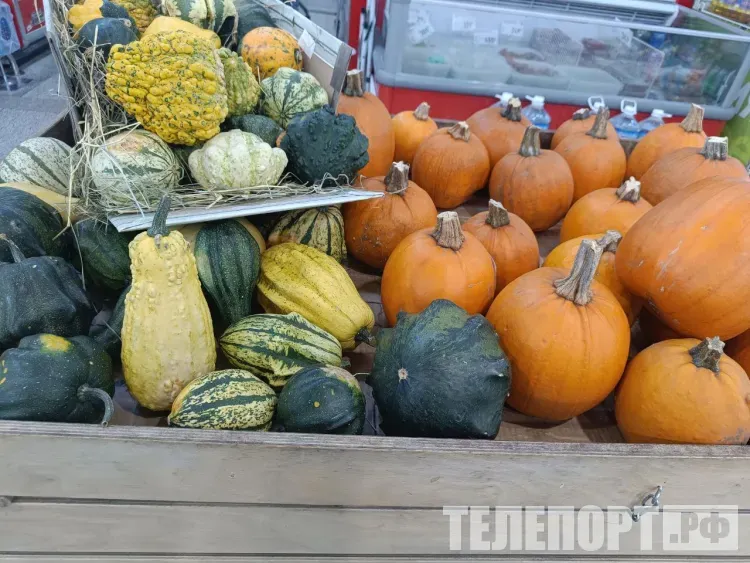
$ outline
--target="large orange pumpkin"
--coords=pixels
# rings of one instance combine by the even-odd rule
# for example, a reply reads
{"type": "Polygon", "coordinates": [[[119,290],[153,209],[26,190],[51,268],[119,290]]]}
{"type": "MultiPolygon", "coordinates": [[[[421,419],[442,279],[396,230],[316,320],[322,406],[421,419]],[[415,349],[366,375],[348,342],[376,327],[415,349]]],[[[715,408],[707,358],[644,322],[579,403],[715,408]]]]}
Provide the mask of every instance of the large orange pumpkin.
{"type": "Polygon", "coordinates": [[[437,299],[450,300],[471,314],[484,313],[492,301],[495,291],[495,269],[493,259],[481,243],[471,234],[462,231],[457,213],[448,211],[439,214],[437,228],[418,231],[406,237],[396,248],[387,261],[381,281],[381,300],[389,325],[394,326],[398,312],[419,313],[437,299]]]}
{"type": "Polygon", "coordinates": [[[524,274],[539,267],[539,247],[534,233],[524,221],[516,215],[507,211],[500,203],[491,199],[489,203],[489,210],[473,216],[463,225],[464,231],[472,234],[482,243],[494,260],[496,268],[496,286],[495,293],[499,293],[507,284],[524,274]]]}
{"type": "Polygon", "coordinates": [[[746,372],[746,373],[750,371],[750,330],[742,333],[736,337],[728,341],[725,349],[725,353],[740,365],[746,372]]]}
{"type": "Polygon", "coordinates": [[[572,206],[566,215],[561,227],[560,240],[565,241],[582,236],[612,230],[617,231],[623,235],[630,229],[635,222],[652,208],[651,204],[640,197],[640,183],[632,178],[618,188],[604,188],[585,195],[572,206]]]}
{"type": "Polygon", "coordinates": [[[526,130],[518,151],[506,155],[493,167],[489,183],[490,197],[500,201],[512,213],[516,214],[535,231],[544,231],[557,223],[567,212],[572,201],[574,186],[573,178],[566,160],[556,152],[540,149],[539,129],[530,125],[526,130]]]}
{"type": "Polygon", "coordinates": [[[303,57],[298,42],[292,34],[282,29],[269,27],[258,27],[247,33],[242,40],[240,52],[241,56],[250,67],[254,75],[259,81],[274,75],[280,68],[286,67],[302,71],[303,63],[303,57]]]}
{"type": "Polygon", "coordinates": [[[549,420],[565,420],[578,415],[596,406],[612,392],[623,373],[629,352],[630,330],[627,318],[617,300],[606,287],[593,279],[603,250],[595,240],[583,240],[572,269],[542,268],[529,272],[509,284],[496,298],[487,315],[499,335],[500,343],[510,360],[513,378],[512,389],[508,401],[511,406],[523,413],[549,420]]]}
{"type": "Polygon", "coordinates": [[[702,180],[678,192],[649,211],[624,236],[616,255],[616,272],[630,292],[645,299],[648,305],[660,320],[679,333],[700,339],[716,335],[725,340],[736,336],[750,327],[750,259],[750,189],[747,181],[734,178],[713,177],[702,180]]]}
{"type": "Polygon", "coordinates": [[[631,325],[635,322],[642,307],[642,300],[629,293],[617,276],[615,270],[615,257],[618,245],[622,237],[618,231],[610,230],[605,233],[588,235],[569,240],[562,243],[551,251],[544,261],[543,266],[561,268],[569,270],[573,265],[581,244],[583,240],[594,239],[602,248],[602,255],[594,279],[602,284],[610,290],[622,307],[631,325]]]}
{"type": "Polygon", "coordinates": [[[415,154],[412,170],[413,180],[428,193],[438,208],[451,209],[463,203],[474,193],[485,186],[490,170],[489,157],[486,149],[478,137],[471,132],[466,122],[460,122],[449,128],[441,128],[423,142],[415,154]]]}
{"type": "Polygon", "coordinates": [[[592,128],[586,133],[576,133],[565,138],[555,149],[567,162],[571,170],[574,182],[574,202],[589,193],[602,188],[617,187],[622,184],[626,168],[626,156],[623,148],[619,143],[611,142],[608,132],[609,109],[605,108],[600,108],[592,128]]]}
{"type": "Polygon", "coordinates": [[[361,70],[352,70],[347,73],[345,83],[336,109],[339,114],[347,114],[354,118],[359,129],[368,139],[369,145],[368,150],[369,162],[360,172],[361,176],[367,177],[376,176],[383,176],[387,174],[394,159],[395,145],[395,135],[390,113],[380,99],[371,93],[364,91],[363,74],[361,70]]]}
{"type": "Polygon", "coordinates": [[[437,210],[429,195],[416,184],[408,180],[409,166],[402,162],[393,163],[387,176],[364,179],[363,186],[365,190],[383,192],[383,197],[344,204],[343,211],[346,244],[349,254],[375,268],[382,269],[393,250],[405,237],[419,230],[435,226],[437,222],[437,210]]]}
{"type": "Polygon", "coordinates": [[[703,120],[704,110],[699,106],[693,104],[688,114],[681,123],[670,123],[659,127],[651,131],[636,144],[628,160],[627,175],[640,179],[657,160],[666,155],[679,149],[687,147],[703,147],[706,136],[703,130],[703,120]]]}
{"type": "Polygon", "coordinates": [[[512,98],[505,108],[492,106],[474,113],[467,121],[473,133],[483,142],[489,153],[491,167],[495,166],[505,155],[518,150],[526,129],[531,123],[521,112],[521,101],[517,98],[512,98]]]}
{"type": "Polygon", "coordinates": [[[395,135],[395,153],[394,160],[401,161],[411,165],[415,154],[418,148],[423,141],[438,129],[437,125],[429,116],[429,111],[430,107],[426,102],[422,102],[414,111],[408,111],[400,112],[392,118],[395,135]]]}
{"type": "Polygon", "coordinates": [[[750,379],[740,365],[722,352],[724,344],[718,337],[701,340],[687,338],[657,343],[640,352],[630,363],[616,393],[615,413],[618,426],[627,442],[646,443],[663,443],[745,445],[750,439],[750,379]]]}
{"type": "MultiPolygon", "coordinates": [[[[594,124],[596,116],[596,112],[589,108],[582,108],[574,112],[571,118],[560,125],[555,132],[551,141],[551,149],[555,149],[566,137],[578,133],[585,133],[589,131],[594,124]]],[[[614,142],[619,142],[615,128],[609,121],[607,124],[607,137],[614,142]]]]}
{"type": "Polygon", "coordinates": [[[699,180],[714,176],[747,178],[748,174],[743,164],[735,158],[728,155],[728,138],[708,137],[703,147],[686,147],[667,154],[656,161],[641,178],[641,196],[654,206],[674,193],[699,180]]]}
{"type": "Polygon", "coordinates": [[[641,332],[646,343],[649,345],[666,340],[680,339],[684,337],[673,330],[660,321],[647,307],[643,307],[638,318],[641,332]]]}

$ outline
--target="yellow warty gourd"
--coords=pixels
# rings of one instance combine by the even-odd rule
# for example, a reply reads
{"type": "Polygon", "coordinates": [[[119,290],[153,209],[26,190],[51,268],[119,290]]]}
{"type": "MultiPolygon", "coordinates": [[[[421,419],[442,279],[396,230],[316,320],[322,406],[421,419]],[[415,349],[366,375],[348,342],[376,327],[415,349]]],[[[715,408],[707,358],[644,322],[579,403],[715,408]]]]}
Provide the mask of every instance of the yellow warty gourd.
{"type": "Polygon", "coordinates": [[[201,28],[189,22],[176,17],[162,16],[157,16],[142,33],[142,38],[152,35],[179,30],[187,32],[204,39],[210,42],[217,49],[221,47],[221,41],[218,35],[211,30],[201,28]]]}
{"type": "Polygon", "coordinates": [[[213,328],[208,306],[202,291],[194,258],[184,237],[177,231],[170,232],[165,225],[170,199],[164,198],[157,211],[151,229],[138,235],[130,244],[129,252],[131,260],[132,286],[126,298],[122,337],[122,359],[124,378],[131,393],[141,406],[157,411],[169,410],[174,400],[190,381],[215,369],[216,352],[213,328]]]}
{"type": "Polygon", "coordinates": [[[343,349],[352,349],[361,341],[369,342],[372,338],[370,332],[374,325],[374,313],[362,299],[344,268],[333,258],[316,249],[298,243],[284,243],[266,250],[261,257],[260,279],[257,286],[259,302],[268,313],[285,314],[295,312],[303,316],[310,322],[332,334],[340,341],[343,349]]]}
{"type": "Polygon", "coordinates": [[[228,114],[227,96],[222,65],[217,52],[209,42],[185,31],[177,30],[172,32],[149,35],[138,41],[112,47],[108,61],[105,87],[108,96],[136,118],[148,130],[156,134],[168,143],[190,145],[210,139],[219,133],[219,126],[228,114]]]}

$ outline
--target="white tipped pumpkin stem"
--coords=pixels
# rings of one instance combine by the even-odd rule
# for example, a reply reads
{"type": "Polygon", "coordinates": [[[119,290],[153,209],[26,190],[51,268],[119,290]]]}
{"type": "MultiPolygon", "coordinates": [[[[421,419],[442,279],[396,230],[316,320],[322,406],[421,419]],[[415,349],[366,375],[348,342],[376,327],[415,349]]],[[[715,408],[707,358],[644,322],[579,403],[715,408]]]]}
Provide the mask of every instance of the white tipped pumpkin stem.
{"type": "Polygon", "coordinates": [[[702,155],[708,160],[714,160],[725,161],[728,157],[728,137],[708,137],[701,152],[702,155]]]}
{"type": "Polygon", "coordinates": [[[573,113],[572,118],[575,121],[585,120],[594,113],[590,108],[582,108],[577,110],[573,113]]]}
{"type": "Polygon", "coordinates": [[[532,125],[526,128],[519,150],[519,154],[524,157],[534,157],[540,155],[540,129],[532,125]]]}
{"type": "Polygon", "coordinates": [[[394,162],[384,180],[386,188],[386,192],[392,194],[402,194],[407,190],[408,186],[409,165],[403,162],[394,162]]]}
{"type": "Polygon", "coordinates": [[[601,107],[598,112],[594,123],[591,129],[586,134],[597,139],[608,139],[607,131],[607,127],[610,114],[608,107],[601,107]]]}
{"type": "Polygon", "coordinates": [[[413,113],[414,118],[420,121],[426,121],[429,119],[429,115],[430,107],[428,103],[422,101],[413,113]]]}
{"type": "Polygon", "coordinates": [[[704,108],[693,103],[688,113],[680,125],[686,132],[695,133],[699,133],[703,131],[704,108]]]}
{"type": "Polygon", "coordinates": [[[489,202],[489,209],[486,221],[492,228],[497,228],[509,225],[510,224],[510,220],[508,212],[500,202],[490,199],[489,202]]]}
{"type": "Polygon", "coordinates": [[[616,197],[621,201],[627,201],[633,203],[637,203],[640,199],[640,193],[641,183],[633,177],[631,177],[623,183],[616,191],[616,197]]]}
{"type": "Polygon", "coordinates": [[[621,233],[615,230],[609,230],[601,237],[595,241],[602,247],[602,253],[607,252],[616,253],[617,249],[622,238],[621,233]]]}
{"type": "Polygon", "coordinates": [[[454,139],[458,140],[462,140],[468,142],[470,139],[471,134],[469,129],[469,125],[465,122],[458,122],[450,128],[448,132],[454,139]]]}
{"type": "Polygon", "coordinates": [[[437,225],[432,235],[438,245],[444,248],[448,248],[457,251],[462,247],[465,237],[462,231],[460,221],[457,213],[452,211],[445,211],[437,215],[437,225]]]}
{"type": "Polygon", "coordinates": [[[585,306],[592,300],[593,296],[591,289],[591,285],[599,264],[603,250],[596,240],[586,239],[581,243],[569,275],[565,278],[554,281],[557,295],[571,301],[577,305],[585,306]]]}
{"type": "Polygon", "coordinates": [[[347,72],[343,92],[346,96],[355,97],[364,97],[364,77],[363,72],[359,69],[355,69],[347,72]]]}
{"type": "Polygon", "coordinates": [[[521,101],[517,98],[513,97],[509,102],[502,115],[507,119],[514,122],[520,122],[522,117],[521,110],[521,101]]]}
{"type": "Polygon", "coordinates": [[[708,369],[716,374],[720,374],[720,367],[719,363],[724,349],[725,343],[721,341],[719,337],[705,338],[700,344],[689,350],[693,363],[696,367],[708,369]]]}

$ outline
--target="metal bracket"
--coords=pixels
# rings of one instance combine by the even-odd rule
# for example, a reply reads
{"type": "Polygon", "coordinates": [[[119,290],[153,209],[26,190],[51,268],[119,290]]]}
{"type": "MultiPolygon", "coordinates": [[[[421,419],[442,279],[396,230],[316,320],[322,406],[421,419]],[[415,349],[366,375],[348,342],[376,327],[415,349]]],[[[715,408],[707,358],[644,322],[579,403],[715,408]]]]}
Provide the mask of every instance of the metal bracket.
{"type": "Polygon", "coordinates": [[[660,506],[660,496],[663,490],[663,486],[659,485],[654,493],[650,493],[643,498],[639,506],[635,506],[630,510],[632,519],[634,522],[638,522],[643,514],[654,510],[658,510],[660,506]]]}
{"type": "Polygon", "coordinates": [[[10,497],[4,496],[0,496],[0,508],[4,508],[9,507],[12,503],[12,498],[10,497]]]}

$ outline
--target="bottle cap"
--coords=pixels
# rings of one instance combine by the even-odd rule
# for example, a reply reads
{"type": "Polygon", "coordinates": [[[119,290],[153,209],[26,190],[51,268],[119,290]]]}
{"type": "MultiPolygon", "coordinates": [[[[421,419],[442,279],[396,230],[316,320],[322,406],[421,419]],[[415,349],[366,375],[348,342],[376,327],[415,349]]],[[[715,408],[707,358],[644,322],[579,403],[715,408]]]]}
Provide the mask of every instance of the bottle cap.
{"type": "Polygon", "coordinates": [[[598,111],[600,108],[605,106],[603,97],[599,96],[592,96],[588,98],[588,104],[591,110],[598,111]]]}
{"type": "Polygon", "coordinates": [[[621,112],[629,117],[633,117],[637,112],[637,101],[630,99],[623,99],[621,102],[621,112]]]}
{"type": "Polygon", "coordinates": [[[652,117],[662,118],[666,117],[668,118],[673,116],[670,114],[665,113],[664,110],[656,108],[652,111],[651,116],[652,117]]]}
{"type": "Polygon", "coordinates": [[[528,96],[527,94],[526,99],[531,102],[531,106],[536,109],[541,109],[544,107],[545,97],[536,95],[534,96],[528,96]]]}

